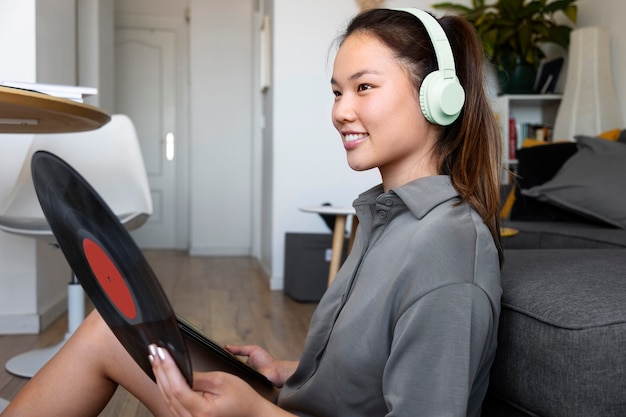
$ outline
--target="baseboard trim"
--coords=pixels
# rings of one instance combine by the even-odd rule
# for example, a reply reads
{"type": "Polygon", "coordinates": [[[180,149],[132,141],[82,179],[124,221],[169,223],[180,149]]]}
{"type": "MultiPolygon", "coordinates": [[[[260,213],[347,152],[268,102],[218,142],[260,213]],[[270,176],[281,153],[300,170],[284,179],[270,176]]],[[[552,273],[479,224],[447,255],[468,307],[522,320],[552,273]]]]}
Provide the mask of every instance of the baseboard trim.
{"type": "Polygon", "coordinates": [[[240,256],[250,256],[250,247],[206,247],[198,246],[196,247],[191,247],[187,253],[191,256],[231,256],[235,257],[240,256]]]}
{"type": "Polygon", "coordinates": [[[44,330],[63,314],[67,311],[67,296],[63,298],[51,306],[40,314],[0,314],[0,334],[6,335],[11,334],[38,334],[44,330]]]}

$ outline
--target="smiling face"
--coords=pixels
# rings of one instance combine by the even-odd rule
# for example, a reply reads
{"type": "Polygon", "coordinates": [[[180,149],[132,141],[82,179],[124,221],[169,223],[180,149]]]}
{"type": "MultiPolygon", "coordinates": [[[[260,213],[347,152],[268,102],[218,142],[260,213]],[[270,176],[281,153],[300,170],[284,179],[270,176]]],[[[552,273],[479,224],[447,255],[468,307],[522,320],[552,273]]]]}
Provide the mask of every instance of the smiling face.
{"type": "Polygon", "coordinates": [[[332,111],[333,124],[341,135],[350,167],[359,171],[378,167],[382,176],[385,189],[404,184],[418,177],[437,174],[436,159],[433,150],[440,128],[426,121],[421,111],[418,97],[409,72],[393,55],[393,51],[376,37],[366,33],[353,33],[344,40],[336,55],[331,82],[335,99],[332,111]]]}

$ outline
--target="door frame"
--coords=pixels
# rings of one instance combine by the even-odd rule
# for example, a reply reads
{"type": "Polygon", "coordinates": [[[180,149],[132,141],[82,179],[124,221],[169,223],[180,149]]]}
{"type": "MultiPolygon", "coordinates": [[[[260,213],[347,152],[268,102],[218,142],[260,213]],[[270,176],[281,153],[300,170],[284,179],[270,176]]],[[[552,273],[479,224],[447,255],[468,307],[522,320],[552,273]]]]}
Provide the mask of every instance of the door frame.
{"type": "Polygon", "coordinates": [[[149,16],[129,14],[116,14],[114,21],[115,29],[166,30],[174,32],[175,40],[176,79],[177,79],[175,104],[176,102],[176,153],[176,233],[174,249],[183,250],[188,250],[190,246],[189,191],[190,186],[189,163],[190,142],[189,135],[189,44],[189,16],[173,17],[149,16]]]}

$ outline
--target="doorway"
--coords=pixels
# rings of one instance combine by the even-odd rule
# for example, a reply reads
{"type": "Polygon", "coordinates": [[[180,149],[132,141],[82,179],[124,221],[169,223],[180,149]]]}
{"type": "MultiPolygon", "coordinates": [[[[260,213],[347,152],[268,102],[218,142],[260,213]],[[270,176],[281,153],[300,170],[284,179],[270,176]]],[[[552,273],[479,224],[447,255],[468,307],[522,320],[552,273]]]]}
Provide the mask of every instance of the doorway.
{"type": "Polygon", "coordinates": [[[187,249],[189,236],[188,215],[188,177],[186,168],[188,164],[187,115],[187,71],[186,24],[162,19],[131,18],[116,22],[114,51],[115,67],[115,93],[114,112],[128,115],[134,121],[142,151],[150,185],[154,211],[144,226],[130,233],[141,248],[176,249],[187,249]]]}

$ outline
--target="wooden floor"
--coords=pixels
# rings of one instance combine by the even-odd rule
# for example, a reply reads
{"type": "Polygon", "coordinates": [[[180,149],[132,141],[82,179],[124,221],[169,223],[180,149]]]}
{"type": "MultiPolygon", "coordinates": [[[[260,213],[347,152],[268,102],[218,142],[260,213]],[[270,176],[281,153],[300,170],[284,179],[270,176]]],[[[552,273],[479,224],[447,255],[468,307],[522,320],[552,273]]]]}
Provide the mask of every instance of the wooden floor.
{"type": "MultiPolygon", "coordinates": [[[[277,357],[288,359],[297,359],[301,352],[309,321],[315,307],[315,303],[297,303],[280,292],[269,290],[267,279],[256,261],[246,257],[189,257],[185,253],[176,251],[146,251],[145,255],[160,281],[175,311],[199,327],[218,344],[231,344],[252,343],[261,345],[277,357]]],[[[36,348],[51,346],[62,340],[68,325],[64,315],[40,335],[0,335],[0,362],[3,364],[14,355],[36,348]]],[[[101,416],[111,417],[150,416],[147,410],[120,387],[101,416]]],[[[0,372],[0,398],[11,399],[28,380],[23,378],[12,376],[3,369],[0,372]]]]}

